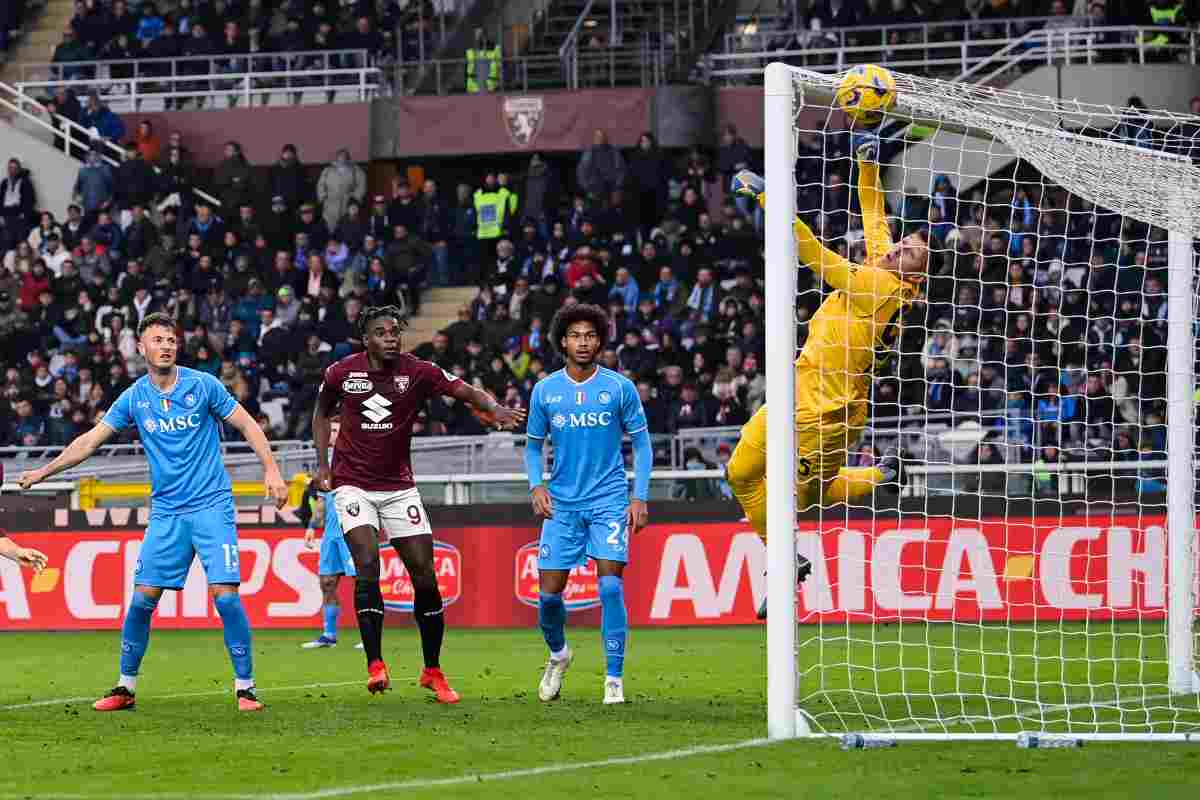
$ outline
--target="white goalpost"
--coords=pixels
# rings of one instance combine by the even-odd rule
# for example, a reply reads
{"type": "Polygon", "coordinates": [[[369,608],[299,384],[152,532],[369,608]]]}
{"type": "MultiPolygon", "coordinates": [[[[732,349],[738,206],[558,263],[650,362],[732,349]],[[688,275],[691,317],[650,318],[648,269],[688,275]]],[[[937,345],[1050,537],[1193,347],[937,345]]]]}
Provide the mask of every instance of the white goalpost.
{"type": "MultiPolygon", "coordinates": [[[[861,436],[846,443],[847,466],[870,466],[886,450],[903,452],[906,480],[839,504],[798,508],[796,426],[789,412],[768,416],[767,713],[770,738],[861,734],[893,739],[1016,739],[1023,733],[1109,741],[1200,740],[1200,676],[1197,665],[1197,365],[1198,289],[1196,271],[1200,215],[1200,118],[1170,112],[1124,109],[894,73],[898,98],[878,130],[892,239],[921,228],[930,237],[930,274],[901,321],[893,361],[862,377],[872,388],[861,436]],[[797,555],[813,567],[797,590],[797,555]]],[[[797,408],[795,362],[812,315],[830,290],[798,262],[792,220],[802,218],[824,245],[861,264],[865,250],[848,118],[832,102],[840,78],[773,63],[765,71],[766,400],[772,410],[797,408]]]]}

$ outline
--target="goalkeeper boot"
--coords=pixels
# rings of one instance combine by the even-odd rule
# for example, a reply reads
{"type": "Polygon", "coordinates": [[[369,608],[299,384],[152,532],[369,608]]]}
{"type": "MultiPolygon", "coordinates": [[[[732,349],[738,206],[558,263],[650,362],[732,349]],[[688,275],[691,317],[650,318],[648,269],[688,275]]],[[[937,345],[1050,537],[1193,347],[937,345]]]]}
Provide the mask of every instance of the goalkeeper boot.
{"type": "Polygon", "coordinates": [[[538,693],[540,701],[547,702],[555,700],[560,696],[563,680],[565,673],[573,661],[573,653],[568,646],[562,657],[557,659],[549,657],[539,685],[538,693]]]}
{"type": "MultiPolygon", "coordinates": [[[[797,586],[803,583],[810,574],[812,570],[812,566],[810,561],[805,556],[797,554],[796,574],[797,576],[797,586]]],[[[767,598],[765,593],[763,599],[757,611],[757,618],[760,620],[765,620],[768,614],[767,603],[767,598]]]]}
{"type": "Polygon", "coordinates": [[[904,461],[900,448],[890,448],[885,452],[878,465],[883,477],[882,484],[896,484],[897,490],[902,490],[907,481],[907,477],[904,467],[904,461]]]}
{"type": "Polygon", "coordinates": [[[255,712],[265,710],[265,705],[256,697],[256,689],[252,688],[237,690],[236,697],[239,711],[248,712],[255,712]]]}
{"type": "Polygon", "coordinates": [[[419,685],[430,690],[434,693],[438,703],[449,704],[456,704],[461,700],[458,693],[450,687],[446,678],[440,668],[432,668],[426,667],[420,676],[419,685]]]}
{"type": "Polygon", "coordinates": [[[370,694],[382,693],[390,688],[390,677],[385,663],[381,660],[376,660],[371,662],[368,666],[369,678],[367,684],[367,688],[370,694]]]}
{"type": "Polygon", "coordinates": [[[603,704],[607,705],[614,704],[621,704],[625,703],[625,699],[623,689],[623,678],[607,676],[605,679],[603,704]]]}
{"type": "Polygon", "coordinates": [[[760,197],[765,191],[765,181],[763,177],[749,170],[743,169],[734,174],[731,179],[730,192],[734,194],[747,197],[758,203],[760,197]]]}
{"type": "Polygon", "coordinates": [[[108,692],[105,696],[94,703],[93,707],[96,711],[105,712],[124,710],[133,710],[135,706],[135,695],[123,686],[117,686],[108,692]]]}

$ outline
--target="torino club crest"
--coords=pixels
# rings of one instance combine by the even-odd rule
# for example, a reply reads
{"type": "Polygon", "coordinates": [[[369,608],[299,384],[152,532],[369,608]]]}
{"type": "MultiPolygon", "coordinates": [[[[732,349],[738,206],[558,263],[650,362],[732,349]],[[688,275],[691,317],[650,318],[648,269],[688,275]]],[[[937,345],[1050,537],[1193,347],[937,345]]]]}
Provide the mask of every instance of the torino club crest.
{"type": "Polygon", "coordinates": [[[531,146],[541,131],[545,118],[544,98],[540,97],[505,97],[502,106],[502,116],[509,138],[517,147],[526,148],[531,146]]]}

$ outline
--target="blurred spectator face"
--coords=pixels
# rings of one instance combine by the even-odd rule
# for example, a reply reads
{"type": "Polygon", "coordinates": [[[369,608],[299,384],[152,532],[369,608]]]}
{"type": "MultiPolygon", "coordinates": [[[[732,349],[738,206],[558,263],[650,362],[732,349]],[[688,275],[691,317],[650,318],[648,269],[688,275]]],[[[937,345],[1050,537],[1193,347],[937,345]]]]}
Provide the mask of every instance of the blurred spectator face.
{"type": "Polygon", "coordinates": [[[432,342],[434,350],[439,353],[446,353],[449,349],[449,339],[445,334],[437,333],[433,338],[432,342]]]}
{"type": "Polygon", "coordinates": [[[291,267],[291,259],[289,254],[285,251],[277,251],[273,261],[273,266],[278,273],[282,273],[291,267]]]}
{"type": "Polygon", "coordinates": [[[736,347],[731,347],[726,350],[726,362],[735,372],[741,368],[743,361],[743,355],[740,349],[736,347]]]}
{"type": "Polygon", "coordinates": [[[274,310],[271,308],[262,308],[260,311],[260,319],[263,327],[267,327],[271,325],[274,320],[274,310]]]}
{"type": "Polygon", "coordinates": [[[9,178],[13,179],[17,178],[21,168],[20,163],[17,159],[14,158],[9,160],[7,166],[7,170],[9,178]]]}
{"type": "Polygon", "coordinates": [[[497,183],[497,179],[495,173],[486,173],[484,180],[484,185],[490,190],[495,190],[497,183]]]}
{"type": "Polygon", "coordinates": [[[698,218],[698,225],[701,231],[708,231],[711,227],[711,219],[708,213],[701,213],[698,218]]]}
{"type": "Polygon", "coordinates": [[[610,348],[606,348],[602,353],[601,358],[601,363],[607,368],[618,372],[618,359],[616,351],[610,348]]]}
{"type": "Polygon", "coordinates": [[[514,282],[514,292],[519,295],[523,295],[529,293],[529,284],[527,278],[521,277],[514,282]]]}
{"type": "Polygon", "coordinates": [[[607,135],[603,129],[595,129],[593,136],[593,144],[596,146],[602,146],[608,143],[607,135]]]}
{"type": "Polygon", "coordinates": [[[566,235],[565,225],[561,222],[555,222],[552,231],[552,236],[557,239],[563,239],[566,235]]]}
{"type": "Polygon", "coordinates": [[[393,229],[393,236],[394,240],[405,240],[408,236],[408,230],[406,225],[395,225],[393,229]]]}
{"type": "Polygon", "coordinates": [[[277,300],[279,305],[288,306],[294,301],[293,292],[291,288],[287,286],[282,286],[277,293],[277,300]]]}
{"type": "Polygon", "coordinates": [[[616,277],[616,283],[620,286],[625,286],[631,280],[631,274],[627,268],[622,267],[617,270],[616,277]]]}
{"type": "Polygon", "coordinates": [[[697,276],[697,282],[700,287],[709,287],[713,282],[713,271],[709,268],[705,267],[700,269],[697,276]]]}
{"type": "Polygon", "coordinates": [[[673,387],[678,387],[682,383],[683,377],[683,371],[681,367],[673,365],[668,367],[664,370],[664,375],[667,385],[673,387]]]}
{"type": "Polygon", "coordinates": [[[435,181],[431,179],[426,179],[423,184],[422,189],[423,194],[427,197],[432,197],[436,194],[437,188],[435,181]]]}
{"type": "Polygon", "coordinates": [[[689,187],[685,191],[683,198],[684,205],[691,206],[697,205],[699,200],[699,196],[693,188],[689,187]]]}
{"type": "Polygon", "coordinates": [[[324,267],[324,262],[320,253],[315,253],[315,252],[308,255],[307,263],[310,272],[315,273],[321,272],[324,267]]]}
{"type": "Polygon", "coordinates": [[[624,339],[624,345],[629,348],[634,349],[638,348],[640,345],[640,334],[635,330],[630,329],[626,331],[624,339]]]}
{"type": "MultiPolygon", "coordinates": [[[[305,250],[308,246],[308,237],[306,232],[298,232],[295,236],[295,245],[298,250],[305,250]]],[[[311,215],[311,211],[307,212],[307,214],[311,215]]]]}
{"type": "Polygon", "coordinates": [[[211,209],[208,204],[201,202],[196,208],[198,219],[203,223],[208,223],[211,217],[211,209]]]}
{"type": "Polygon", "coordinates": [[[512,257],[514,250],[514,245],[507,239],[502,239],[497,246],[497,253],[500,258],[506,259],[512,257]]]}
{"type": "Polygon", "coordinates": [[[371,258],[369,270],[372,275],[379,276],[383,276],[386,272],[384,264],[381,258],[377,257],[371,258]]]}
{"type": "Polygon", "coordinates": [[[752,354],[745,356],[742,362],[742,372],[749,377],[754,377],[758,371],[758,364],[757,357],[752,354]]]}

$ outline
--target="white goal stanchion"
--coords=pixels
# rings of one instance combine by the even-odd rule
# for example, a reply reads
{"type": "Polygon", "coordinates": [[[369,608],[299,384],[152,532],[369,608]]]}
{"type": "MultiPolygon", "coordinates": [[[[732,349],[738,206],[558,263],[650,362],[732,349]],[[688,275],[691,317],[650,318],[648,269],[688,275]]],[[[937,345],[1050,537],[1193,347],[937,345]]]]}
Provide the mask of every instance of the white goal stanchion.
{"type": "Polygon", "coordinates": [[[1197,292],[1195,243],[1200,227],[1200,117],[1094,105],[894,73],[897,100],[877,129],[893,239],[921,229],[931,245],[930,273],[898,322],[894,359],[877,358],[851,382],[860,387],[844,447],[847,466],[870,466],[885,451],[899,448],[922,479],[898,490],[883,487],[847,500],[797,509],[796,357],[814,312],[831,290],[798,263],[793,219],[803,219],[823,245],[858,264],[866,258],[850,124],[833,100],[840,78],[772,63],[765,71],[766,299],[768,407],[768,503],[768,735],[773,738],[860,733],[898,739],[1016,739],[1023,731],[1107,741],[1200,740],[1200,676],[1197,671],[1197,292]],[[913,422],[872,430],[868,418],[877,405],[882,418],[902,410],[913,422]],[[813,571],[796,591],[796,555],[807,558],[813,571]],[[1070,481],[1062,464],[1081,465],[1070,481]]]}

